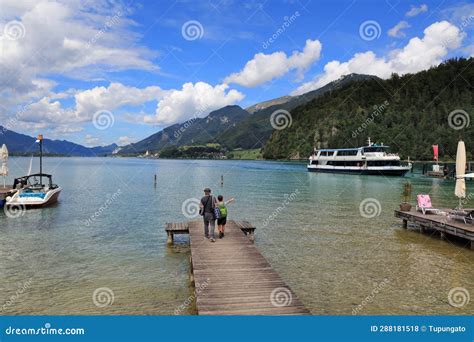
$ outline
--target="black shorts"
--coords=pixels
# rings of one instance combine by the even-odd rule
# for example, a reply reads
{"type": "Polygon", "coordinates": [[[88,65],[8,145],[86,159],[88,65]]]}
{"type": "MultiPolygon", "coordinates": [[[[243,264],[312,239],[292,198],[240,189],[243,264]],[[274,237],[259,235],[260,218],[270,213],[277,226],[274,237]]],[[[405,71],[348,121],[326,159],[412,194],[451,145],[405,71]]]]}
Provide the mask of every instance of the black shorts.
{"type": "Polygon", "coordinates": [[[222,218],[218,218],[217,221],[217,225],[225,225],[226,223],[226,219],[228,218],[224,217],[220,217],[222,218]]]}

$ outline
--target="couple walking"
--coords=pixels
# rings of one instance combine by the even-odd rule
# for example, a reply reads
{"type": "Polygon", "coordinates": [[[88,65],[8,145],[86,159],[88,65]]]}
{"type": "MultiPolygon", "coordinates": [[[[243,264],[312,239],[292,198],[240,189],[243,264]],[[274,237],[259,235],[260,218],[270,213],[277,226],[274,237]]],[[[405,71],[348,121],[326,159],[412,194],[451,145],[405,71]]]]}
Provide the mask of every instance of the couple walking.
{"type": "Polygon", "coordinates": [[[225,228],[227,217],[227,209],[226,205],[234,201],[234,198],[229,199],[228,201],[224,201],[223,195],[219,195],[217,199],[211,195],[211,188],[204,188],[204,195],[201,199],[200,204],[200,213],[203,217],[204,223],[204,233],[206,238],[210,239],[211,242],[215,242],[215,222],[217,218],[218,229],[219,233],[219,238],[223,238],[225,234],[225,228]]]}

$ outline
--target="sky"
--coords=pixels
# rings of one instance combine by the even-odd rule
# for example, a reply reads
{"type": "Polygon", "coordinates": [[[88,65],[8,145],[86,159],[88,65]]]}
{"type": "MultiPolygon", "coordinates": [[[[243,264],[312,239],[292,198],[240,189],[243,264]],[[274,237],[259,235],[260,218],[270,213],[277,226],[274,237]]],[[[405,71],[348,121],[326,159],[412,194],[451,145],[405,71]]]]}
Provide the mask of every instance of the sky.
{"type": "Polygon", "coordinates": [[[41,0],[0,0],[0,124],[8,129],[33,136],[42,133],[46,138],[67,140],[88,146],[106,145],[112,143],[123,145],[140,140],[174,123],[181,123],[197,116],[202,117],[223,106],[235,104],[245,108],[259,102],[287,95],[297,95],[320,87],[348,73],[373,74],[385,79],[393,73],[404,74],[422,71],[453,57],[469,57],[474,55],[474,3],[458,1],[363,1],[257,0],[147,1],[91,0],[63,1],[41,0]]]}

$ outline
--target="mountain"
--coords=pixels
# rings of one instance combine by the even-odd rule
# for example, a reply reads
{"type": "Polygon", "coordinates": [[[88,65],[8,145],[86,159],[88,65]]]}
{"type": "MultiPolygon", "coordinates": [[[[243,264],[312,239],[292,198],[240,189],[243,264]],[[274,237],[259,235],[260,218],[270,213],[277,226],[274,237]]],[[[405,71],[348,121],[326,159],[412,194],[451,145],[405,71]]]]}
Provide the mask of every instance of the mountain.
{"type": "Polygon", "coordinates": [[[245,109],[248,112],[252,114],[255,112],[265,109],[271,106],[278,105],[285,103],[289,101],[294,97],[291,96],[284,96],[278,98],[261,102],[253,105],[245,109]]]}
{"type": "Polygon", "coordinates": [[[324,93],[333,91],[349,83],[359,81],[376,78],[375,76],[352,74],[343,77],[318,89],[299,96],[286,96],[258,103],[244,110],[239,105],[227,106],[212,112],[207,117],[191,119],[184,123],[172,125],[138,142],[121,148],[118,154],[132,154],[143,153],[147,151],[159,151],[167,147],[189,145],[196,145],[210,143],[218,143],[229,149],[252,149],[262,147],[271,135],[274,130],[270,122],[270,116],[274,111],[283,109],[288,111],[317,97],[324,93]]]}
{"type": "Polygon", "coordinates": [[[369,136],[376,142],[389,145],[404,158],[427,160],[432,159],[431,144],[440,145],[440,157],[451,159],[455,158],[457,142],[460,138],[466,141],[469,155],[474,143],[474,128],[470,123],[470,114],[474,113],[474,58],[466,59],[451,59],[436,67],[414,74],[408,74],[401,77],[395,74],[388,80],[370,79],[350,83],[333,91],[324,93],[310,101],[291,110],[292,125],[284,129],[273,131],[263,150],[263,157],[272,159],[307,158],[315,145],[324,148],[362,147],[369,136]]]}
{"type": "Polygon", "coordinates": [[[360,82],[368,80],[380,80],[378,77],[369,75],[355,74],[349,74],[329,83],[322,87],[304,94],[297,96],[290,97],[288,101],[269,106],[264,109],[257,111],[252,115],[243,120],[231,130],[225,134],[217,135],[216,140],[229,149],[237,149],[235,148],[250,149],[261,148],[271,136],[274,130],[269,119],[273,113],[279,110],[291,111],[295,108],[308,102],[324,94],[330,93],[347,85],[356,82],[360,82]]]}
{"type": "Polygon", "coordinates": [[[205,118],[193,118],[183,123],[170,126],[138,142],[126,146],[120,149],[119,154],[126,154],[143,153],[147,151],[158,151],[170,146],[197,145],[215,141],[215,137],[220,134],[224,134],[235,127],[235,125],[251,115],[239,106],[231,105],[219,109],[212,112],[205,118]]]}
{"type": "Polygon", "coordinates": [[[98,156],[102,156],[109,155],[115,152],[119,147],[117,144],[114,143],[109,145],[103,146],[98,146],[89,148],[90,151],[94,154],[98,156]]]}
{"type": "MultiPolygon", "coordinates": [[[[114,144],[104,147],[96,147],[90,148],[64,140],[59,140],[43,139],[43,153],[53,155],[80,156],[93,156],[109,154],[118,147],[114,144]]],[[[38,145],[36,142],[36,138],[9,130],[1,125],[0,128],[0,144],[6,144],[10,154],[27,154],[38,153],[39,149],[38,145]]]]}

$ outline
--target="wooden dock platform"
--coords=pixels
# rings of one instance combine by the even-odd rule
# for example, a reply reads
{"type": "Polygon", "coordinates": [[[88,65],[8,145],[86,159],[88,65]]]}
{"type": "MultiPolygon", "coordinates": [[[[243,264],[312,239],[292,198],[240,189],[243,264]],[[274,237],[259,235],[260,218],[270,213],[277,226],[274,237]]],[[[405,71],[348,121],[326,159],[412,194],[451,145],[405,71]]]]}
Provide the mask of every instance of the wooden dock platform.
{"type": "Polygon", "coordinates": [[[474,249],[474,224],[467,224],[461,221],[453,219],[448,216],[432,214],[424,214],[418,211],[413,210],[408,212],[397,210],[395,210],[395,217],[399,218],[403,220],[403,227],[406,229],[409,221],[419,228],[421,232],[430,229],[438,231],[443,239],[448,235],[459,237],[467,240],[470,244],[470,249],[474,249]]]}
{"type": "Polygon", "coordinates": [[[172,242],[174,234],[188,233],[191,247],[192,279],[195,286],[195,296],[197,308],[199,315],[307,315],[311,312],[305,307],[296,295],[260,253],[253,243],[255,227],[246,221],[227,221],[224,239],[217,239],[214,243],[204,237],[203,221],[192,221],[184,223],[167,223],[165,228],[168,234],[168,242],[172,242]]]}

